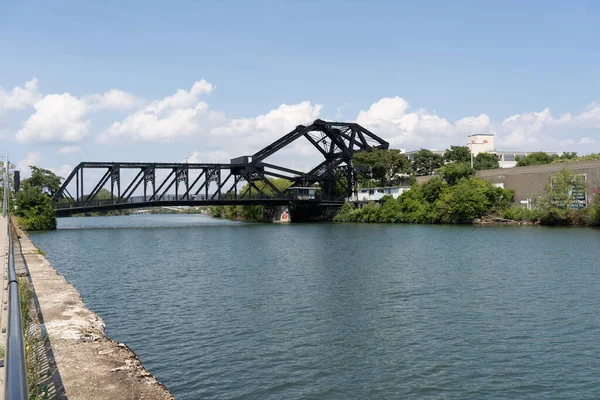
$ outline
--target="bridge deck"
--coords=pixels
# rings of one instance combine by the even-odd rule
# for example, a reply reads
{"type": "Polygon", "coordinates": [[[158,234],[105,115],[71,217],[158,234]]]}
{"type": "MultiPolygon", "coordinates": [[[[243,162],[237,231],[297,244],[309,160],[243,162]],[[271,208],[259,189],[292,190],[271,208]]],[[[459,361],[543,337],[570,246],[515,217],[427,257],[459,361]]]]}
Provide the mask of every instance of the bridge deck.
{"type": "Polygon", "coordinates": [[[331,199],[291,200],[288,198],[275,198],[273,199],[234,199],[178,200],[137,201],[135,202],[114,202],[107,200],[100,204],[62,206],[57,204],[56,213],[57,217],[65,217],[77,214],[91,212],[104,212],[108,211],[138,208],[145,208],[171,206],[234,206],[238,205],[247,206],[257,205],[268,206],[290,206],[290,205],[303,207],[310,206],[325,206],[327,205],[338,206],[344,203],[344,199],[331,199]]]}

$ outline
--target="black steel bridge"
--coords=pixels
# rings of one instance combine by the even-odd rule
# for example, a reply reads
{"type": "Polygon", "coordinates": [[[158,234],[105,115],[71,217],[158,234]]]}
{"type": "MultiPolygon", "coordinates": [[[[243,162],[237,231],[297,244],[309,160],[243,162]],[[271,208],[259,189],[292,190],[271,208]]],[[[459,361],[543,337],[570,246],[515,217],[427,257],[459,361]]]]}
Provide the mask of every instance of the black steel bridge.
{"type": "Polygon", "coordinates": [[[352,165],[352,157],[356,152],[374,149],[388,149],[388,143],[356,123],[330,122],[316,119],[312,124],[299,126],[289,133],[252,155],[235,158],[229,163],[167,163],[133,162],[82,162],[71,172],[53,198],[58,217],[81,213],[164,206],[253,205],[262,205],[266,207],[288,206],[293,215],[296,210],[297,217],[292,220],[313,219],[318,216],[329,218],[332,209],[338,209],[356,190],[356,172],[352,165]],[[304,172],[267,162],[267,159],[299,139],[307,140],[322,155],[323,161],[308,172],[304,172]],[[282,178],[292,182],[291,188],[280,190],[269,178],[282,178]],[[97,198],[103,188],[110,190],[110,198],[97,198]],[[307,190],[297,188],[318,188],[315,195],[307,195],[307,190]]]}

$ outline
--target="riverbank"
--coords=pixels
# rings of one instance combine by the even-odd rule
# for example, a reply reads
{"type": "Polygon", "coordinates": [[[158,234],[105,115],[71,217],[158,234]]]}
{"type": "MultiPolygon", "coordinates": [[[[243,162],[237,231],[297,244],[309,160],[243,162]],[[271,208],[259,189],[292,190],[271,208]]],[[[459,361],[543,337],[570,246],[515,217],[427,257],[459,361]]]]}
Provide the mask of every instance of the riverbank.
{"type": "Polygon", "coordinates": [[[46,377],[42,383],[48,387],[49,398],[114,400],[146,399],[151,400],[174,399],[165,386],[144,368],[136,354],[124,344],[115,342],[106,336],[104,322],[99,316],[87,308],[78,291],[59,274],[32,243],[25,232],[17,228],[19,239],[15,243],[15,261],[22,274],[28,275],[33,287],[34,307],[42,345],[40,361],[44,364],[46,377]]]}

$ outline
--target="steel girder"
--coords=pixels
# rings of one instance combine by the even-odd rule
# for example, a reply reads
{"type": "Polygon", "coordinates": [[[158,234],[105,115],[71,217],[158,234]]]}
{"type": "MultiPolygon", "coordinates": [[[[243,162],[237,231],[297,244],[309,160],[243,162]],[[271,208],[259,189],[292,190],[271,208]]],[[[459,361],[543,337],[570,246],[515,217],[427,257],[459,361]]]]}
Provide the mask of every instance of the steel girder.
{"type": "Polygon", "coordinates": [[[320,152],[324,160],[306,174],[299,173],[292,179],[295,186],[309,186],[315,184],[319,184],[324,195],[335,195],[340,186],[336,188],[336,184],[343,184],[347,198],[356,191],[356,175],[351,161],[354,154],[360,151],[368,151],[373,148],[388,149],[390,144],[357,123],[329,122],[318,119],[308,126],[301,125],[283,137],[259,151],[252,156],[252,163],[260,163],[269,167],[277,167],[264,163],[264,160],[299,139],[304,138],[320,152]]]}
{"type": "Polygon", "coordinates": [[[307,126],[300,125],[291,132],[262,149],[243,162],[221,163],[204,163],[82,162],[71,172],[53,198],[58,207],[91,207],[98,205],[131,203],[134,197],[144,202],[187,201],[200,200],[217,202],[220,198],[231,203],[231,199],[287,198],[290,194],[282,193],[268,178],[284,178],[292,181],[294,186],[311,186],[318,183],[325,198],[337,195],[350,196],[355,190],[356,179],[351,160],[356,152],[374,148],[385,149],[389,147],[387,142],[356,123],[330,122],[318,120],[307,126]],[[307,140],[322,155],[323,161],[307,173],[268,162],[265,160],[299,139],[307,140]],[[97,199],[100,192],[110,181],[110,199],[97,199]],[[238,193],[238,186],[243,182],[248,182],[243,193],[238,193]],[[87,194],[84,188],[84,172],[86,177],[86,188],[93,187],[87,194]],[[68,190],[76,189],[74,197],[68,190]],[[263,192],[266,187],[270,188],[270,193],[263,192]],[[343,193],[338,192],[343,183],[343,193]]]}

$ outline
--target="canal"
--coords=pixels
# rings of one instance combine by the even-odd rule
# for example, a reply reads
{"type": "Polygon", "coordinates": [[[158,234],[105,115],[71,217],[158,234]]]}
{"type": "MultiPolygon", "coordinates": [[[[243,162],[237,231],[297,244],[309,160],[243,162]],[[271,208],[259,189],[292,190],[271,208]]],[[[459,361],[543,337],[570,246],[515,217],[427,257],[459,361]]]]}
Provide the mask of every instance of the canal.
{"type": "Polygon", "coordinates": [[[597,373],[600,369],[600,230],[571,228],[334,224],[249,224],[212,219],[201,215],[139,215],[135,216],[60,219],[58,231],[33,233],[29,236],[61,274],[78,289],[89,308],[105,319],[107,335],[132,347],[144,364],[178,399],[336,399],[417,398],[421,399],[600,398],[597,373]]]}

